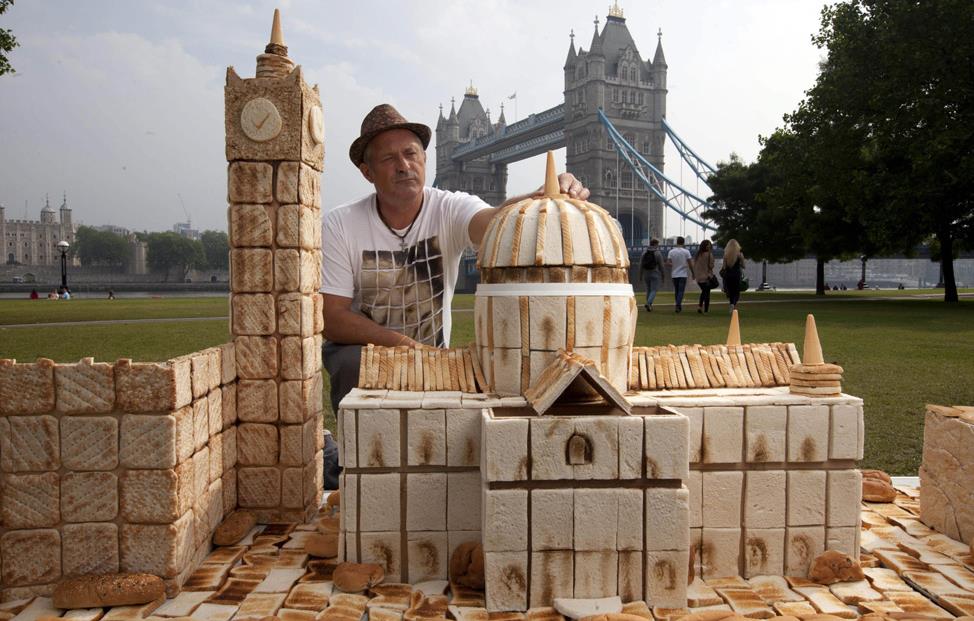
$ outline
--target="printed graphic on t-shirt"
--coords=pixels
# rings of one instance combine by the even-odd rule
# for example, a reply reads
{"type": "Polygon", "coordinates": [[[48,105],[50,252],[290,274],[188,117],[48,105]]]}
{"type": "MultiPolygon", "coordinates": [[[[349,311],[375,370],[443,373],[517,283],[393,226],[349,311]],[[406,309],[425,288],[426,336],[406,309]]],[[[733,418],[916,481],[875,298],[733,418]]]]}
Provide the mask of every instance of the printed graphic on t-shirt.
{"type": "Polygon", "coordinates": [[[421,343],[438,347],[444,346],[443,325],[443,302],[444,284],[443,259],[437,235],[400,251],[376,250],[364,250],[362,254],[361,280],[360,285],[362,299],[360,308],[365,315],[378,324],[401,333],[421,343]]]}

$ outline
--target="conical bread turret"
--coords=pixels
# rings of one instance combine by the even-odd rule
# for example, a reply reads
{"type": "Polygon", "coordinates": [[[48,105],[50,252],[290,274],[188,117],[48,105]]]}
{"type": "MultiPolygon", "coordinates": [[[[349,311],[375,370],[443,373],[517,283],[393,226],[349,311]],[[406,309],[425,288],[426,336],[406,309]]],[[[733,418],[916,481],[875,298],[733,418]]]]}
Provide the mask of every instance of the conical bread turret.
{"type": "Polygon", "coordinates": [[[741,345],[741,338],[738,314],[736,309],[732,311],[730,324],[727,338],[726,345],[730,346],[735,345],[741,345]]]}
{"type": "Polygon", "coordinates": [[[806,320],[804,343],[802,354],[802,363],[794,365],[791,369],[789,387],[791,393],[815,397],[826,397],[839,396],[841,392],[841,381],[843,369],[838,365],[825,363],[824,358],[815,320],[813,314],[808,314],[806,320]]]}

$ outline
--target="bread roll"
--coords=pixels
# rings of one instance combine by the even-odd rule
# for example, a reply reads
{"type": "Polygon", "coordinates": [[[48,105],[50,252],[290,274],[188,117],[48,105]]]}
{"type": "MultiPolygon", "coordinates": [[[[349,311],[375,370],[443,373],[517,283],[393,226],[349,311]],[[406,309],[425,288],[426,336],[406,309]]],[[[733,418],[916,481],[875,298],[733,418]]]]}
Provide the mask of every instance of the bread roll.
{"type": "Polygon", "coordinates": [[[869,502],[880,502],[885,503],[892,502],[896,497],[896,490],[889,483],[877,478],[869,478],[867,477],[862,479],[862,500],[869,502]]]}
{"type": "Polygon", "coordinates": [[[159,576],[143,573],[122,573],[118,574],[88,575],[63,580],[56,585],[53,595],[54,607],[62,609],[107,607],[116,606],[144,604],[165,596],[165,584],[159,576]]]}

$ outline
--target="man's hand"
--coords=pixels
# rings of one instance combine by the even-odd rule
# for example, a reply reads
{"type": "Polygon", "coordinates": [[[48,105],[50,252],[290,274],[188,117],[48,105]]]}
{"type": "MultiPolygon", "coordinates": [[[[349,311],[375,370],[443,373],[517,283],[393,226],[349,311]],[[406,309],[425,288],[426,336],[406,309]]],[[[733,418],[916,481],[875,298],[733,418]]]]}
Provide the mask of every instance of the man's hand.
{"type": "MultiPolygon", "coordinates": [[[[571,173],[566,172],[558,175],[559,187],[561,192],[568,195],[569,197],[581,200],[586,200],[590,195],[589,189],[585,188],[579,180],[571,173]]],[[[543,186],[539,189],[538,194],[543,193],[543,186]]]]}
{"type": "Polygon", "coordinates": [[[352,299],[347,297],[323,294],[324,334],[325,339],[334,342],[344,344],[360,344],[365,345],[370,343],[385,346],[420,346],[420,344],[407,336],[379,325],[360,313],[351,310],[352,299]]]}

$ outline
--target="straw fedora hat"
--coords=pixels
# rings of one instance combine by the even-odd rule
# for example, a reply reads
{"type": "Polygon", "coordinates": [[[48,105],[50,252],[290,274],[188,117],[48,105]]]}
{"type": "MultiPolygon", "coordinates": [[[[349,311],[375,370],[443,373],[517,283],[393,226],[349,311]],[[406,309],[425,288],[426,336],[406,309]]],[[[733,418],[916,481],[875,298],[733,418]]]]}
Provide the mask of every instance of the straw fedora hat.
{"type": "Polygon", "coordinates": [[[353,164],[357,167],[363,162],[364,151],[371,140],[383,132],[395,129],[406,129],[413,132],[420,140],[424,149],[428,147],[431,137],[431,129],[426,125],[408,122],[394,107],[388,104],[380,104],[371,110],[364,119],[361,126],[360,135],[350,146],[349,155],[353,164]]]}

